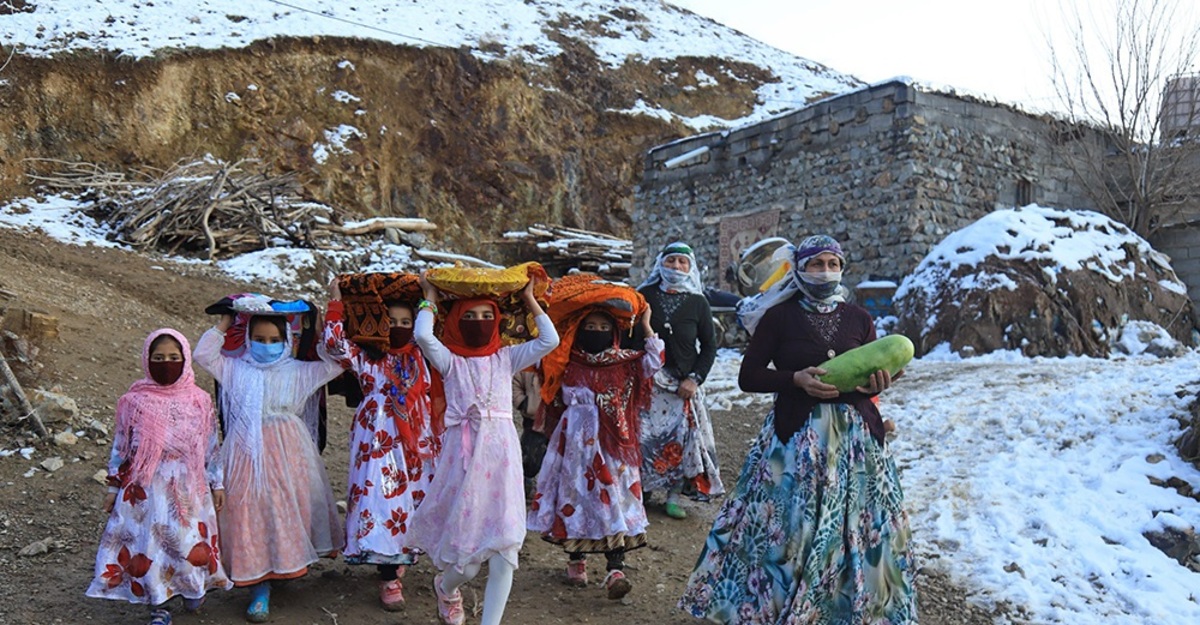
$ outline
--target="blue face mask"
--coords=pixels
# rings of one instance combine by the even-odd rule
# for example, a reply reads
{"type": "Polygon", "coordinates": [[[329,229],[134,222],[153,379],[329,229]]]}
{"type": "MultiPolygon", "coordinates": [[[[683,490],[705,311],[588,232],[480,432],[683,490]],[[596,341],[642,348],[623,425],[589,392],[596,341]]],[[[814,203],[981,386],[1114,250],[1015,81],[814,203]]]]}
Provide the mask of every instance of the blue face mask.
{"type": "Polygon", "coordinates": [[[284,342],[268,344],[255,341],[249,341],[249,351],[251,356],[256,362],[264,364],[273,362],[281,358],[284,352],[285,346],[284,342]]]}

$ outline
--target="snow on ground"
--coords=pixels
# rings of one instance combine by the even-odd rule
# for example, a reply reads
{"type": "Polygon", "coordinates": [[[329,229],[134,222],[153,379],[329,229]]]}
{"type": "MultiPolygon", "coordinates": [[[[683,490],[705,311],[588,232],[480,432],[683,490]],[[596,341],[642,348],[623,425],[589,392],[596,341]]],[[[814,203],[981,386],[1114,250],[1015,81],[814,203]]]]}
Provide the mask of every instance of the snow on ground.
{"type": "MultiPolygon", "coordinates": [[[[921,565],[943,570],[982,604],[1005,602],[1015,608],[1014,623],[1190,625],[1200,621],[1200,574],[1189,572],[1150,545],[1142,533],[1164,527],[1200,527],[1200,503],[1149,482],[1178,477],[1200,492],[1200,473],[1181,459],[1172,445],[1189,400],[1200,390],[1200,352],[1190,351],[1180,358],[1158,359],[1152,357],[1032,359],[1007,351],[964,360],[943,347],[910,364],[906,376],[884,395],[882,409],[900,428],[890,448],[900,467],[921,565]]],[[[361,249],[335,252],[319,261],[311,251],[275,248],[216,263],[221,270],[241,279],[286,286],[298,267],[314,267],[342,253],[368,271],[395,270],[416,264],[408,247],[374,243],[361,249]]],[[[64,242],[110,246],[105,229],[77,212],[81,204],[60,196],[16,201],[0,207],[0,227],[39,229],[64,242]]],[[[740,352],[723,348],[705,385],[712,409],[746,407],[766,413],[772,397],[740,393],[736,384],[740,352]]],[[[757,419],[727,426],[742,428],[749,441],[762,425],[757,419]]],[[[740,467],[725,467],[734,476],[740,467]]]]}
{"type": "MultiPolygon", "coordinates": [[[[20,55],[45,56],[71,51],[104,50],[135,58],[151,56],[161,49],[238,48],[275,37],[337,37],[375,39],[408,46],[467,47],[486,59],[511,55],[542,63],[563,50],[547,33],[548,28],[588,43],[602,61],[616,67],[630,58],[655,59],[708,56],[770,68],[781,80],[758,88],[759,104],[751,114],[738,120],[690,118],[687,123],[729,126],[758,120],[778,112],[801,107],[816,95],[842,92],[861,85],[861,81],[764,44],[730,28],[658,0],[624,0],[621,4],[584,0],[442,0],[438,2],[398,2],[384,0],[156,0],[152,2],[80,0],[38,0],[34,12],[0,15],[0,44],[18,46],[20,55]]],[[[719,78],[703,72],[693,77],[699,86],[713,85],[719,78]]],[[[630,113],[666,112],[653,106],[630,113]]],[[[734,68],[724,71],[729,77],[738,78],[734,68]]]]}

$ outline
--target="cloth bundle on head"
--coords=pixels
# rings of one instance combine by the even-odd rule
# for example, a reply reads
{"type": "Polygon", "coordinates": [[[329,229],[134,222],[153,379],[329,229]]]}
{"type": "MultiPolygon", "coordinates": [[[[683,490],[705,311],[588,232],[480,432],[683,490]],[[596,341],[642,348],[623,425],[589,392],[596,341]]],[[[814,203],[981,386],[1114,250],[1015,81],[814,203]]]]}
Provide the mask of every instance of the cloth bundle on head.
{"type": "Polygon", "coordinates": [[[630,330],[648,309],[644,296],[627,285],[609,282],[591,274],[575,274],[554,281],[549,315],[560,335],[560,345],[541,361],[543,383],[540,392],[542,400],[533,428],[550,436],[567,407],[559,392],[563,385],[588,387],[595,394],[599,419],[600,444],[606,452],[635,466],[641,463],[639,413],[650,404],[651,378],[641,374],[640,363],[643,351],[621,349],[614,343],[609,349],[593,354],[574,349],[575,337],[584,318],[594,312],[604,313],[614,320],[617,332],[630,330]]]}
{"type": "Polygon", "coordinates": [[[289,344],[293,349],[293,356],[301,360],[311,361],[317,359],[315,348],[316,307],[303,300],[286,301],[276,300],[258,293],[240,293],[227,296],[204,309],[207,314],[230,314],[234,316],[234,323],[226,333],[221,352],[224,356],[234,358],[240,357],[246,350],[248,323],[253,316],[276,316],[285,318],[291,340],[289,344]],[[301,337],[307,332],[313,336],[313,340],[302,341],[301,337]]]}
{"type": "Polygon", "coordinates": [[[543,402],[551,401],[559,390],[579,325],[588,314],[594,311],[606,313],[616,321],[619,331],[629,331],[647,310],[647,303],[642,295],[627,285],[606,281],[593,274],[580,273],[563,277],[553,282],[548,313],[559,334],[560,340],[559,345],[541,360],[541,370],[543,382],[540,392],[543,402]]]}
{"type": "Polygon", "coordinates": [[[123,438],[126,448],[117,451],[130,462],[128,483],[149,486],[164,453],[185,457],[189,482],[186,486],[193,495],[203,492],[205,481],[204,451],[215,426],[213,405],[209,394],[196,386],[190,344],[183,335],[173,329],[160,329],[151,333],[144,342],[142,353],[143,379],[136,381],[118,401],[116,409],[116,428],[126,434],[123,438]],[[179,344],[184,360],[182,375],[171,384],[162,385],[152,379],[149,365],[152,345],[160,336],[169,336],[179,344]],[[136,440],[137,449],[130,449],[136,440]]]}
{"type": "Polygon", "coordinates": [[[345,329],[347,338],[361,345],[370,346],[382,352],[389,349],[389,330],[390,326],[387,303],[398,302],[414,308],[423,297],[418,274],[397,272],[390,273],[346,274],[338,277],[338,284],[345,310],[345,329]]]}
{"type": "Polygon", "coordinates": [[[803,240],[799,246],[789,245],[781,247],[776,253],[788,257],[787,262],[766,284],[763,292],[741,300],[737,307],[738,322],[752,335],[765,312],[776,305],[799,296],[802,304],[811,309],[826,312],[845,300],[847,290],[840,285],[840,274],[823,280],[810,277],[805,271],[807,261],[825,252],[835,254],[842,262],[844,268],[845,258],[839,243],[828,235],[812,235],[803,240]]]}
{"type": "Polygon", "coordinates": [[[657,255],[654,266],[649,275],[638,288],[657,285],[664,291],[669,290],[699,294],[703,294],[703,288],[697,262],[692,247],[682,242],[674,242],[669,244],[657,255]],[[664,262],[666,258],[675,255],[686,256],[690,262],[689,272],[683,272],[665,267],[664,262]]]}
{"type": "Polygon", "coordinates": [[[551,281],[543,266],[536,262],[528,262],[506,268],[498,269],[459,267],[441,267],[428,270],[426,276],[429,282],[435,286],[450,300],[485,297],[497,302],[499,310],[499,331],[502,346],[517,344],[536,337],[536,326],[520,293],[531,279],[534,283],[534,296],[545,308],[551,281]]]}

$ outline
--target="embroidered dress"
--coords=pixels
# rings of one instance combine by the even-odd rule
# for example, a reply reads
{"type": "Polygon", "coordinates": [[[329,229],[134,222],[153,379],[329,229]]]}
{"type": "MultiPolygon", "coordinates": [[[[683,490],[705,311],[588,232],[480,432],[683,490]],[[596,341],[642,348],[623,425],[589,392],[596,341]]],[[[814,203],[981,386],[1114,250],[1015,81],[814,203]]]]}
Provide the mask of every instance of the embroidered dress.
{"type": "Polygon", "coordinates": [[[433,468],[440,441],[434,434],[428,387],[430,379],[421,351],[413,342],[374,361],[357,345],[345,337],[339,306],[332,302],[325,328],[325,339],[327,352],[355,373],[365,398],[360,402],[351,427],[350,455],[346,520],[346,547],[342,557],[350,564],[414,564],[419,553],[410,543],[409,531],[412,515],[425,497],[433,476],[433,468]]]}
{"type": "Polygon", "coordinates": [[[427,310],[418,312],[413,334],[430,364],[443,375],[446,401],[445,431],[436,474],[420,507],[413,516],[410,528],[412,542],[428,555],[438,570],[454,569],[461,573],[465,567],[485,562],[493,555],[500,555],[516,569],[518,554],[526,535],[524,486],[518,434],[512,420],[511,381],[514,372],[529,367],[557,345],[557,333],[548,316],[540,314],[535,320],[539,335],[535,340],[502,348],[488,356],[466,357],[454,354],[433,336],[434,315],[427,310]]]}
{"type": "Polygon", "coordinates": [[[164,387],[151,380],[148,367],[150,344],[160,335],[170,335],[178,341],[186,360],[191,358],[186,338],[173,331],[158,331],[148,337],[143,355],[144,380],[137,382],[119,401],[108,470],[109,491],[115,490],[117,498],[104,530],[95,561],[95,576],[86,592],[87,596],[158,605],[177,595],[198,600],[210,589],[229,589],[232,585],[222,569],[216,518],[210,490],[223,488],[219,460],[217,424],[209,395],[195,386],[190,360],[184,362],[183,373],[175,383],[164,387]],[[158,437],[149,431],[158,428],[158,437]]]}
{"type": "Polygon", "coordinates": [[[227,490],[226,504],[220,515],[221,547],[227,572],[237,586],[252,585],[265,580],[301,577],[319,557],[336,553],[344,546],[344,535],[325,468],[306,424],[300,416],[311,394],[343,371],[336,361],[297,361],[287,353],[271,364],[256,363],[246,351],[236,358],[221,355],[224,336],[214,328],[205,332],[196,346],[196,362],[221,382],[226,403],[226,436],[221,453],[227,490]]]}
{"type": "MultiPolygon", "coordinates": [[[[528,517],[528,529],[541,533],[546,540],[559,544],[568,552],[605,552],[638,548],[646,544],[645,533],[648,523],[642,499],[642,487],[636,423],[638,408],[633,398],[641,381],[629,375],[606,389],[603,385],[587,384],[589,370],[621,366],[605,360],[605,355],[626,350],[608,350],[595,356],[573,353],[561,390],[561,402],[565,407],[550,437],[547,452],[537,479],[537,488],[528,517]],[[605,444],[606,437],[614,437],[605,430],[625,430],[632,453],[624,453],[614,444],[605,444]],[[622,427],[614,422],[630,411],[633,424],[622,427]],[[588,358],[600,366],[588,366],[588,358]]],[[[655,337],[647,337],[644,353],[634,366],[622,369],[642,378],[648,378],[662,367],[663,342],[655,337]]],[[[610,381],[596,375],[597,381],[610,381]]]]}

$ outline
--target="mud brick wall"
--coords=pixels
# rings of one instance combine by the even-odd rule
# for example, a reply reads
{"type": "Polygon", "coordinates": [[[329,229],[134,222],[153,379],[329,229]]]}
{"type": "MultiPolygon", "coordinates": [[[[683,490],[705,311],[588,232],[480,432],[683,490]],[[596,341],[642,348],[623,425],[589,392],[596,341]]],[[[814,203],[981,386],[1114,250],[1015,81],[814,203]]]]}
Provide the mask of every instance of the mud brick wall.
{"type": "MultiPolygon", "coordinates": [[[[923,91],[904,81],[892,81],[835,97],[760,123],[725,132],[698,135],[651,149],[645,157],[642,181],[635,195],[633,280],[645,277],[658,250],[668,241],[685,240],[695,247],[707,284],[732,289],[721,262],[720,233],[722,220],[742,219],[766,211],[779,211],[776,232],[760,232],[796,241],[811,233],[827,233],[841,240],[848,256],[846,282],[851,285],[869,278],[902,279],[943,237],[994,210],[1032,203],[1069,208],[1088,208],[1092,205],[1061,158],[1078,136],[1059,142],[1040,119],[1002,105],[923,91]]],[[[737,250],[726,249],[725,259],[735,259],[737,250]]]]}

